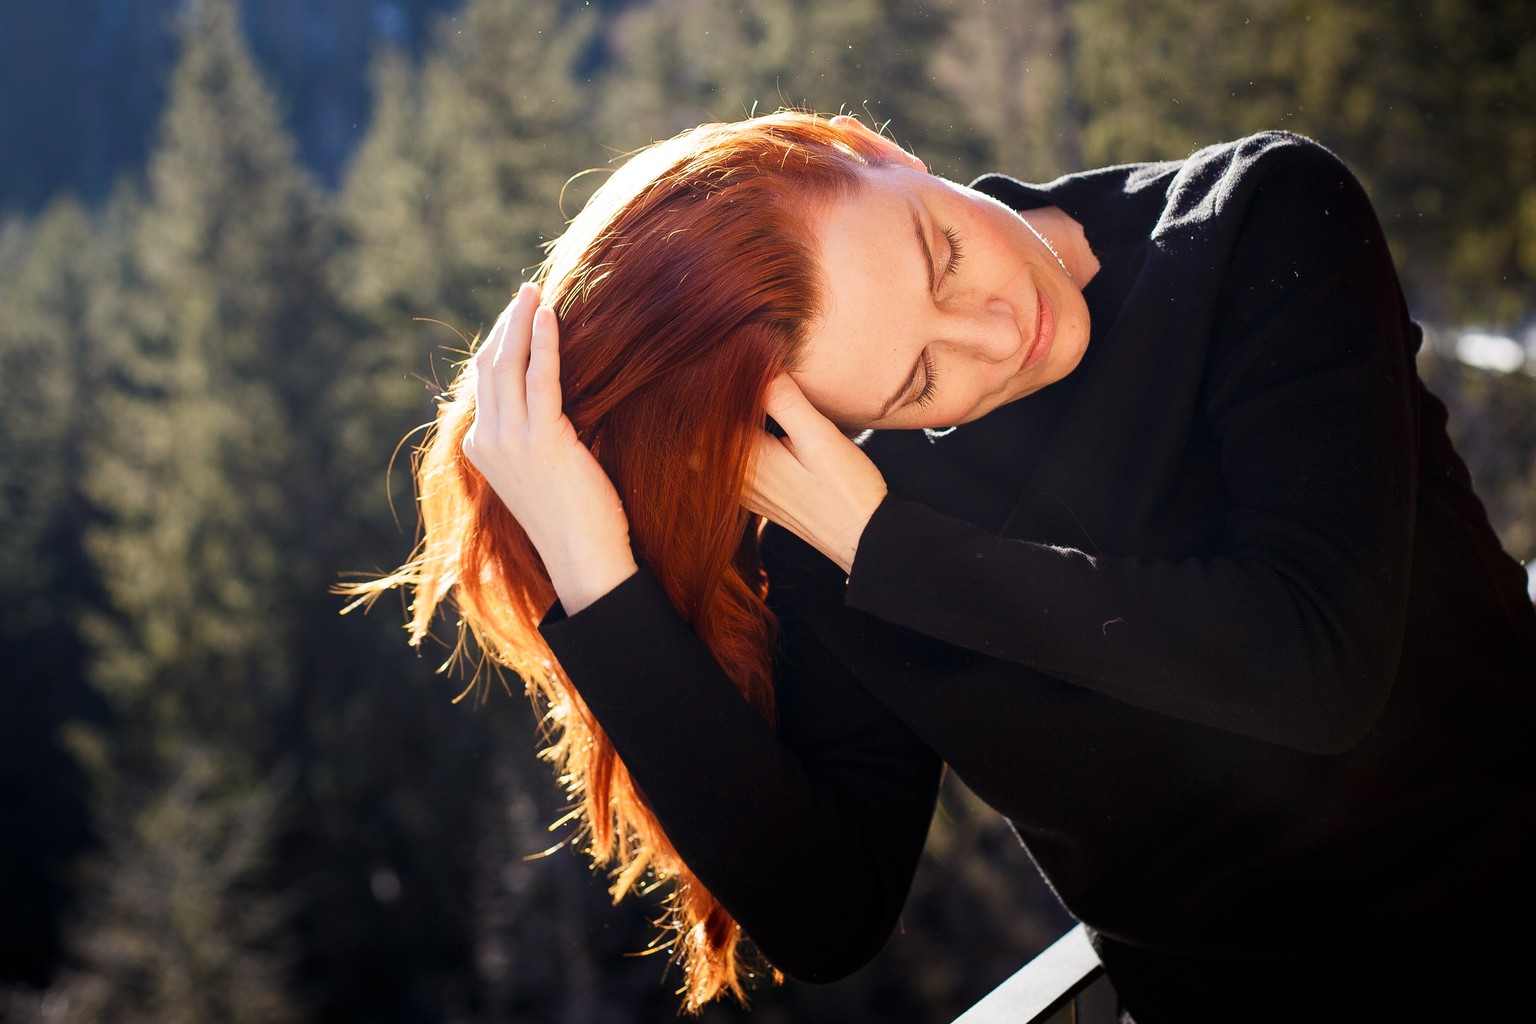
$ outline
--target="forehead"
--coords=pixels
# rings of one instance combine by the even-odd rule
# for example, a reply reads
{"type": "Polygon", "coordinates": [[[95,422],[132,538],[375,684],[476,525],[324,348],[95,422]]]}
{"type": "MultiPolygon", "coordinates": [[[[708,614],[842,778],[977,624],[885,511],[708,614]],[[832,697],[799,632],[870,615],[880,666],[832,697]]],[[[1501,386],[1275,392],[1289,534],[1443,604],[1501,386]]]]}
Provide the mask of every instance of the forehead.
{"type": "Polygon", "coordinates": [[[860,187],[825,203],[811,227],[822,283],[821,314],[808,325],[806,342],[793,375],[812,403],[830,418],[845,425],[862,425],[872,421],[908,374],[920,352],[919,315],[929,296],[929,275],[913,221],[921,207],[912,182],[894,168],[865,169],[860,187]]]}

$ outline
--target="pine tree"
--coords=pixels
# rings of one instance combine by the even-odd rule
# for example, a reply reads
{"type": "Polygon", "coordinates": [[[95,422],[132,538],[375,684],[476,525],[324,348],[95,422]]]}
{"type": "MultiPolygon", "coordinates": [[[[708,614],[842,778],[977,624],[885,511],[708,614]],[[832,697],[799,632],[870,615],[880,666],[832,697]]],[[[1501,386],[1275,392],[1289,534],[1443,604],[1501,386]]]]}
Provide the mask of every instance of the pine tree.
{"type": "Polygon", "coordinates": [[[786,106],[859,115],[868,125],[890,125],[894,137],[917,151],[938,172],[963,175],[980,154],[977,133],[965,124],[961,104],[929,68],[929,51],[949,31],[946,5],[867,0],[827,5],[805,0],[771,0],[749,5],[720,5],[701,0],[660,0],[634,7],[610,24],[605,40],[614,62],[604,95],[602,124],[605,144],[624,152],[708,120],[734,120],[786,106]]]}
{"type": "MultiPolygon", "coordinates": [[[[590,138],[577,66],[591,39],[594,23],[590,16],[567,16],[556,5],[527,0],[512,3],[472,0],[456,18],[439,22],[435,45],[418,69],[399,53],[385,52],[374,62],[374,115],[346,176],[336,207],[346,242],[333,265],[336,292],[345,299],[359,342],[348,355],[348,372],[333,386],[333,415],[342,457],[334,471],[349,478],[348,492],[359,500],[348,509],[359,521],[372,522],[386,477],[378,456],[381,439],[398,439],[433,415],[432,399],[475,334],[491,323],[543,254],[540,245],[562,231],[561,193],[567,178],[600,159],[590,138]]],[[[396,526],[392,537],[371,536],[352,550],[371,553],[367,565],[380,566],[384,547],[403,556],[396,526]]],[[[401,458],[389,486],[397,504],[410,494],[401,458]]]]}
{"type": "Polygon", "coordinates": [[[566,180],[599,158],[589,132],[587,106],[577,68],[593,34],[594,19],[534,0],[471,0],[456,19],[441,23],[435,48],[414,74],[398,56],[384,55],[376,72],[376,117],[348,174],[342,198],[343,218],[356,239],[358,278],[353,294],[361,305],[388,310],[391,315],[430,316],[471,333],[494,319],[522,279],[543,258],[539,246],[562,230],[560,199],[566,180]]]}
{"type": "Polygon", "coordinates": [[[81,768],[57,742],[61,726],[95,711],[81,665],[78,617],[97,600],[96,581],[84,549],[84,534],[95,512],[82,490],[82,465],[92,438],[101,427],[97,404],[108,365],[97,341],[125,240],[110,216],[94,217],[71,198],[50,203],[24,241],[13,237],[15,272],[0,275],[0,307],[6,311],[0,330],[0,512],[0,702],[0,791],[9,797],[0,803],[0,904],[7,907],[7,925],[0,937],[0,978],[45,984],[61,952],[60,922],[70,897],[66,873],[91,840],[81,768]]]}
{"type": "Polygon", "coordinates": [[[1185,0],[1083,0],[1073,6],[1075,32],[1081,43],[1073,84],[1085,111],[1083,155],[1087,164],[1184,156],[1198,146],[1269,128],[1297,130],[1330,146],[1351,164],[1373,195],[1417,312],[1438,321],[1464,316],[1480,323],[1515,323],[1531,309],[1532,265],[1520,256],[1533,228],[1520,214],[1532,200],[1530,167],[1536,162],[1536,96],[1527,85],[1536,71],[1536,48],[1529,45],[1529,4],[1516,0],[1473,5],[1454,1],[1363,5],[1331,0],[1293,0],[1202,5],[1185,0]]]}
{"type": "Polygon", "coordinates": [[[935,79],[963,103],[965,128],[980,137],[981,165],[970,170],[996,170],[1027,180],[1042,181],[1084,167],[1081,133],[1084,118],[1075,88],[1075,55],[1079,44],[1071,6],[1066,0],[1017,0],[1011,3],[958,4],[955,10],[950,33],[933,45],[931,57],[935,79]]]}
{"type": "Polygon", "coordinates": [[[318,584],[302,526],[314,513],[300,425],[333,361],[311,313],[321,275],[312,194],[292,163],[292,147],[239,34],[235,12],[228,0],[193,0],[186,9],[182,48],[132,254],[139,277],[106,343],[122,355],[116,377],[102,398],[103,427],[86,471],[88,490],[104,519],[89,535],[108,609],[88,619],[93,681],[109,702],[117,727],[97,738],[98,823],[108,843],[75,948],[89,971],[75,979],[76,1007],[110,1006],[117,1020],[290,1020],[284,977],[283,904],[255,886],[267,860],[275,795],[275,719],[291,698],[295,677],[293,593],[318,584]]]}
{"type": "Polygon", "coordinates": [[[65,619],[72,609],[54,606],[54,597],[79,590],[80,539],[89,510],[80,491],[80,468],[87,437],[95,429],[93,406],[103,372],[92,346],[89,299],[106,261],[87,212],[74,199],[56,199],[37,221],[24,262],[5,283],[0,302],[7,314],[0,326],[0,388],[7,397],[0,405],[0,441],[7,455],[0,467],[0,637],[13,641],[65,619]]]}
{"type": "Polygon", "coordinates": [[[97,678],[119,699],[148,710],[172,736],[191,730],[218,735],[261,736],[262,711],[281,700],[291,673],[283,629],[285,586],[299,567],[294,508],[306,495],[285,490],[297,458],[293,419],[331,363],[298,328],[306,323],[302,304],[322,275],[308,237],[312,203],[269,95],[241,41],[233,9],[225,0],[197,0],[188,7],[182,54],[150,174],[150,192],[136,251],[145,281],[127,326],[135,350],[110,409],[112,426],[92,483],[112,521],[94,539],[117,620],[103,624],[104,655],[97,678]]]}
{"type": "MultiPolygon", "coordinates": [[[[471,1],[456,18],[440,23],[434,46],[417,68],[400,54],[383,53],[374,65],[374,116],[336,203],[344,241],[333,263],[335,289],[344,298],[352,347],[326,398],[333,438],[332,479],[351,535],[339,570],[381,569],[404,560],[411,542],[407,450],[387,469],[392,445],[433,413],[431,399],[472,336],[491,322],[542,254],[539,244],[561,231],[560,192],[568,177],[599,159],[583,121],[584,103],[576,68],[591,38],[593,22],[547,3],[471,1]]],[[[514,861],[550,845],[541,823],[556,817],[555,785],[534,757],[536,724],[519,699],[474,706],[450,704],[465,682],[431,677],[432,659],[409,656],[393,609],[335,620],[329,669],[299,706],[309,744],[300,788],[305,825],[292,843],[314,852],[308,870],[317,891],[302,913],[304,932],[326,936],[306,949],[305,973],[327,977],[330,987],[317,1008],[322,1015],[388,1014],[407,1001],[463,1002],[463,1017],[492,1005],[537,1005],[550,1017],[566,984],[521,973],[534,953],[504,942],[484,923],[486,902],[507,870],[483,856],[489,842],[508,840],[499,823],[518,789],[542,795],[542,812],[518,832],[506,856],[514,861]],[[361,889],[352,881],[360,875],[375,883],[361,889]]],[[[531,935],[557,928],[545,901],[512,897],[520,907],[518,934],[531,935]]],[[[565,950],[561,963],[592,963],[581,947],[565,950]]],[[[589,920],[577,909],[564,926],[589,920]]],[[[594,879],[591,902],[605,902],[594,879]]]]}

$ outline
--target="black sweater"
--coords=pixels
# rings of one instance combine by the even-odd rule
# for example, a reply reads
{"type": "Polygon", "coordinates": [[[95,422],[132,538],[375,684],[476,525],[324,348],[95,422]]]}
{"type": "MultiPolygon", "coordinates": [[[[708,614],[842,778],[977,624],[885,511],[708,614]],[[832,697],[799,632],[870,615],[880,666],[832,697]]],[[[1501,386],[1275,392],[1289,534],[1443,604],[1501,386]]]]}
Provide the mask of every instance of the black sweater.
{"type": "Polygon", "coordinates": [[[1186,161],[1089,171],[1038,188],[991,176],[974,185],[1019,210],[1054,204],[1082,222],[1102,269],[1086,289],[1093,330],[1084,361],[1066,380],[943,436],[882,432],[865,443],[892,491],[865,531],[849,578],[781,530],[765,538],[773,601],[783,623],[777,735],[755,717],[644,571],[577,616],[548,625],[545,634],[689,863],[773,962],[793,975],[825,980],[857,967],[881,946],[900,908],[927,828],[941,759],[1011,821],[1067,907],[1091,926],[1112,979],[1137,1020],[1263,1019],[1252,1000],[1262,991],[1276,1020],[1317,1005],[1274,1002],[1279,989],[1303,997],[1335,978],[1370,986],[1471,974],[1503,948],[1503,927],[1534,907],[1522,864],[1531,847],[1529,732],[1536,667],[1536,622],[1519,567],[1502,552],[1444,431],[1444,408],[1421,388],[1412,363],[1418,346],[1376,218],[1355,179],[1324,149],[1292,135],[1268,134],[1200,151],[1186,161]]]}

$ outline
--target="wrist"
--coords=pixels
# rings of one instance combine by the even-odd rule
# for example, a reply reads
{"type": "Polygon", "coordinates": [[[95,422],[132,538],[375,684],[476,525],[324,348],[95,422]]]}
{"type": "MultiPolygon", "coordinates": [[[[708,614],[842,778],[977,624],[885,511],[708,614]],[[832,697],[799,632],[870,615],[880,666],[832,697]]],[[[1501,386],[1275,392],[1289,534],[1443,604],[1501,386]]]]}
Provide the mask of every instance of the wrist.
{"type": "Polygon", "coordinates": [[[573,615],[601,598],[637,572],[638,566],[626,543],[623,548],[604,552],[587,552],[584,556],[546,565],[553,587],[567,615],[573,615]]]}
{"type": "Polygon", "coordinates": [[[834,537],[833,541],[823,552],[842,569],[845,574],[851,572],[863,534],[885,495],[885,489],[881,487],[878,496],[866,510],[862,510],[856,523],[844,529],[834,537]]]}

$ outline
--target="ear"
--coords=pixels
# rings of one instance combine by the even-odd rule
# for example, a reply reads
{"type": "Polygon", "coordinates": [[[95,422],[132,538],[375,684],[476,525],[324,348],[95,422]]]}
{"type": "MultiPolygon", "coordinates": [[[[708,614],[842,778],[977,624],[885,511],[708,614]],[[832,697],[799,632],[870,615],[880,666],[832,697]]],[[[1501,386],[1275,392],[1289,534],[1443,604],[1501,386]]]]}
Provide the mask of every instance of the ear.
{"type": "Polygon", "coordinates": [[[927,168],[923,161],[900,146],[893,140],[877,133],[863,125],[857,118],[847,115],[838,115],[831,118],[829,124],[847,132],[861,135],[866,139],[874,142],[889,152],[896,161],[927,174],[927,168]]]}

